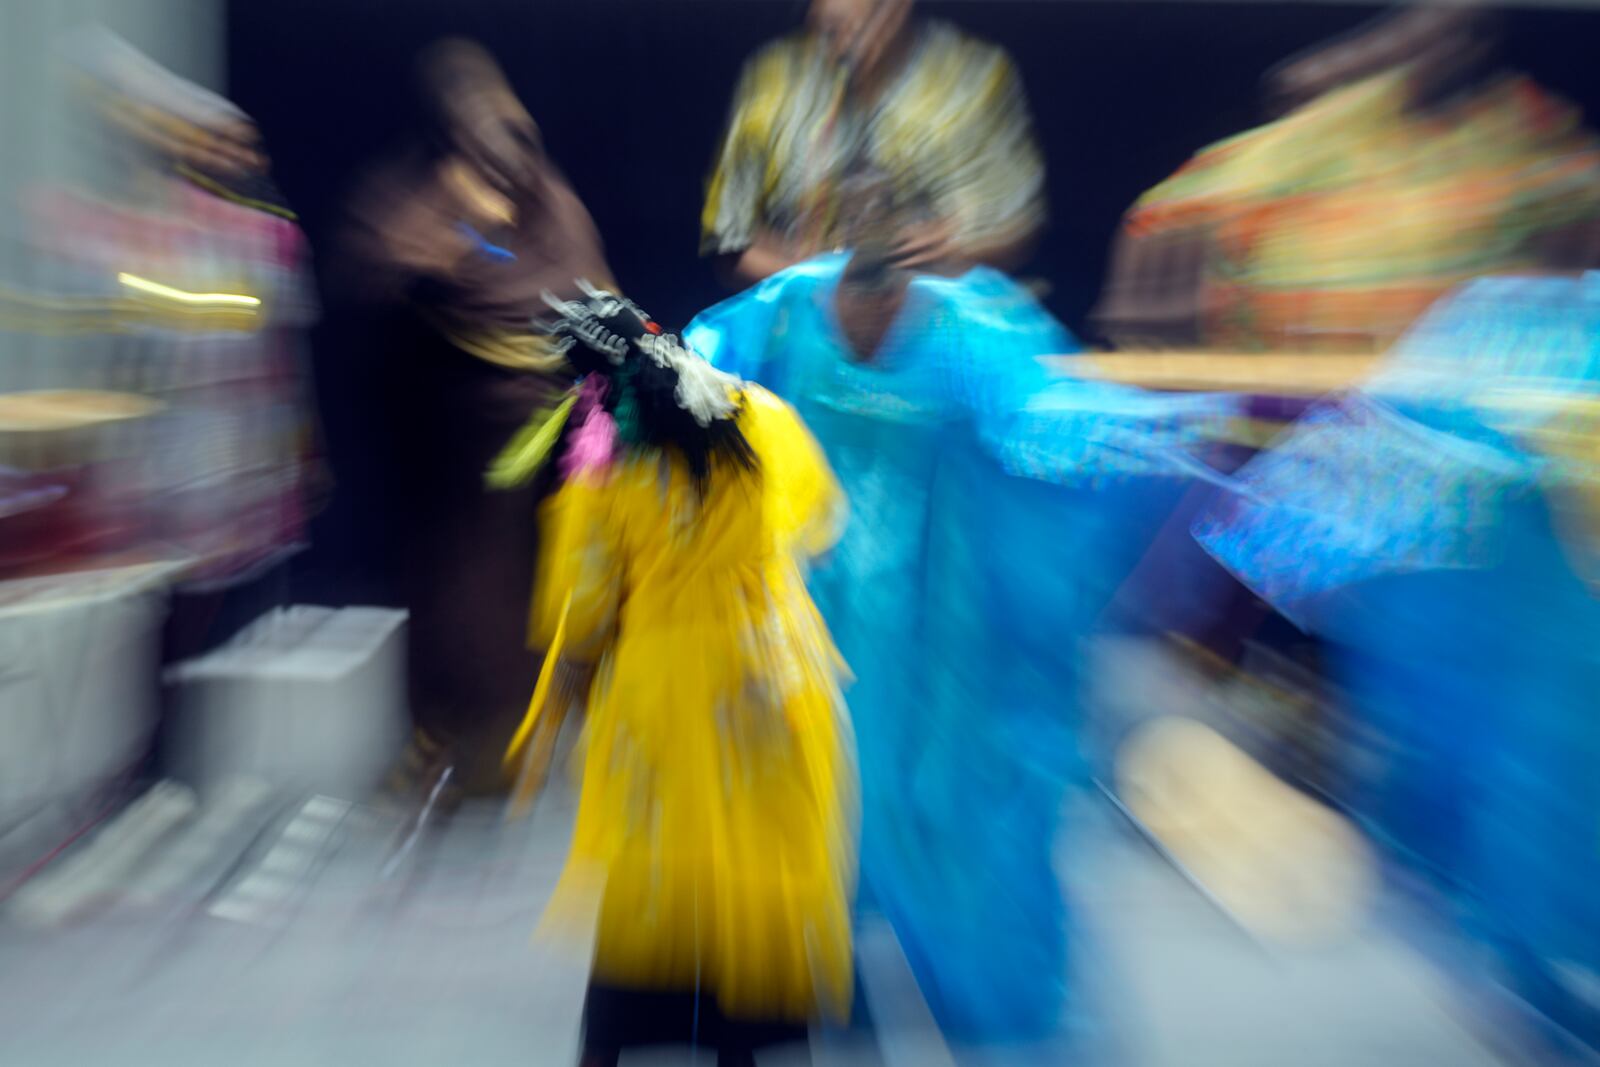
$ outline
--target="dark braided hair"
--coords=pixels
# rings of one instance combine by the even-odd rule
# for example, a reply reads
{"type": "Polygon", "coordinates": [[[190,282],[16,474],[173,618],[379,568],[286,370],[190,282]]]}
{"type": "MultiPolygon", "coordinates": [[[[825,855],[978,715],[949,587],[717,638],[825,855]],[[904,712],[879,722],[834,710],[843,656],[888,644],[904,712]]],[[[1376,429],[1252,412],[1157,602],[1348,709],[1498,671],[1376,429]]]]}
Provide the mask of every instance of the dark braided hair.
{"type": "MultiPolygon", "coordinates": [[[[621,444],[661,448],[677,452],[683,458],[697,492],[703,493],[715,461],[720,459],[748,471],[757,470],[757,457],[735,419],[741,404],[737,380],[712,368],[654,322],[633,302],[582,284],[586,299],[562,302],[546,294],[546,300],[559,315],[551,332],[577,374],[603,376],[606,386],[602,405],[615,421],[621,444]]],[[[563,453],[577,428],[576,420],[568,420],[555,449],[563,453]]]]}

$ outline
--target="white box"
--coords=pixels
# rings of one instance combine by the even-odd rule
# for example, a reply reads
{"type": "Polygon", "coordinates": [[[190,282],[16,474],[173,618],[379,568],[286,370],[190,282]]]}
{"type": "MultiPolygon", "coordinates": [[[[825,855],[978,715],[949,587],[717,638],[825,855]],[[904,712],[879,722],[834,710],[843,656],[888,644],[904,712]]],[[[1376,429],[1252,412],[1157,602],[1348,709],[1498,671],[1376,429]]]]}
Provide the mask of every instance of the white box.
{"type": "Polygon", "coordinates": [[[0,582],[0,738],[0,819],[4,824],[57,802],[82,800],[130,767],[146,749],[157,719],[161,627],[166,616],[167,584],[178,565],[153,564],[0,582]]]}
{"type": "Polygon", "coordinates": [[[222,779],[240,776],[356,799],[373,789],[393,766],[406,738],[404,612],[373,608],[334,609],[298,606],[265,614],[221,649],[171,668],[166,676],[174,695],[169,747],[172,773],[202,789],[222,779]]]}

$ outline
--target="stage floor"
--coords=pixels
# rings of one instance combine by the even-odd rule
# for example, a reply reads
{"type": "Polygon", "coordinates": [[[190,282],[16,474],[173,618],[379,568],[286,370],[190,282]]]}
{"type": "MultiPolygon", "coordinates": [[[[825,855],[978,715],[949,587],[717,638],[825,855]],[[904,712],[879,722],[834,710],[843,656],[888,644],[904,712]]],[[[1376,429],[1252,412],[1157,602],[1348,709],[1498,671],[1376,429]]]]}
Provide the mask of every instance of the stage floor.
{"type": "MultiPolygon", "coordinates": [[[[0,1063],[31,1067],[231,1067],[381,1064],[385,1067],[573,1065],[584,968],[533,948],[529,937],[559,868],[571,812],[570,798],[552,797],[529,822],[507,829],[493,807],[466,808],[396,856],[397,816],[340,803],[279,796],[200,842],[163,841],[89,911],[66,920],[13,901],[0,925],[0,1063]]],[[[1077,798],[1059,860],[1082,923],[1074,998],[1075,1027],[1052,1046],[981,1055],[947,1047],[933,1031],[891,936],[872,925],[862,939],[863,985],[873,1021],[849,1033],[822,1035],[812,1056],[818,1066],[1075,1063],[1090,1067],[1447,1065],[1465,1067],[1499,1063],[1464,1027],[1441,978],[1403,939],[1376,929],[1333,950],[1291,956],[1256,944],[1206,901],[1098,796],[1077,798]]],[[[56,899],[74,891],[66,876],[95,881],[95,863],[68,865],[56,862],[56,899]]],[[[88,837],[75,853],[98,848],[115,863],[114,840],[88,837]]],[[[692,1058],[661,1054],[626,1062],[684,1064],[692,1058]]],[[[113,825],[108,833],[135,836],[139,830],[113,825]]]]}

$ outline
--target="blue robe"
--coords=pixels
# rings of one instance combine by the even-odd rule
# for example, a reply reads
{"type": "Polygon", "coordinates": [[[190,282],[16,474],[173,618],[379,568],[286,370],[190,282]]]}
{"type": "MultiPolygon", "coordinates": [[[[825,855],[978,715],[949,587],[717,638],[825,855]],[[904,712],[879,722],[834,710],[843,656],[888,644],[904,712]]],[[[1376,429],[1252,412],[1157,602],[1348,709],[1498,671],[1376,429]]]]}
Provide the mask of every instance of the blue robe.
{"type": "Polygon", "coordinates": [[[1582,579],[1596,574],[1593,543],[1564,536],[1574,488],[1600,471],[1541,451],[1537,434],[1564,416],[1553,399],[1592,396],[1600,385],[1600,273],[1576,278],[1488,278],[1440,302],[1398,345],[1382,374],[1357,393],[1325,402],[1238,475],[1241,493],[1195,526],[1201,545],[1274,606],[1333,644],[1335,679],[1368,736],[1382,740],[1348,777],[1347,800],[1379,836],[1454,895],[1474,932],[1496,948],[1510,984],[1562,1021],[1600,1040],[1600,1020],[1582,1006],[1600,975],[1600,775],[1600,721],[1595,712],[1600,683],[1600,606],[1582,579]]]}
{"type": "Polygon", "coordinates": [[[999,273],[979,268],[958,279],[918,277],[874,358],[864,362],[852,352],[835,314],[834,296],[846,256],[828,256],[790,269],[700,315],[685,333],[691,346],[717,364],[793,402],[821,443],[849,498],[850,518],[837,549],[812,572],[811,590],[855,678],[849,694],[862,774],[863,818],[861,856],[864,895],[890,920],[935,1017],[952,1036],[985,1041],[1048,1035],[1061,1022],[1067,964],[1066,912],[1052,857],[1065,790],[1079,768],[1078,649],[1197,465],[1185,448],[1229,407],[1210,398],[1170,398],[1064,378],[1038,357],[1076,352],[1077,343],[1026,291],[999,273]]]}

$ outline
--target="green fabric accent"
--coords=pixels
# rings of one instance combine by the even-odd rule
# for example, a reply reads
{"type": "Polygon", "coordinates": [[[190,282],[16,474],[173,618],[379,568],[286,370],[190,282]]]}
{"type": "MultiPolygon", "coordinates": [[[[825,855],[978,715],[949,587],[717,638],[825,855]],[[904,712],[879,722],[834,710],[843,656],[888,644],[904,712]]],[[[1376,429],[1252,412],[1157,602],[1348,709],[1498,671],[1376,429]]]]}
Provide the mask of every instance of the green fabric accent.
{"type": "Polygon", "coordinates": [[[555,410],[542,418],[536,417],[519,430],[507,446],[496,459],[485,476],[487,485],[492,489],[503,490],[514,489],[527,484],[545,463],[556,444],[576,402],[576,394],[569,394],[555,410]]]}
{"type": "Polygon", "coordinates": [[[625,363],[613,377],[613,386],[617,391],[617,403],[612,414],[617,430],[619,440],[630,445],[640,444],[640,428],[636,393],[632,381],[634,374],[632,363],[625,363]]]}

